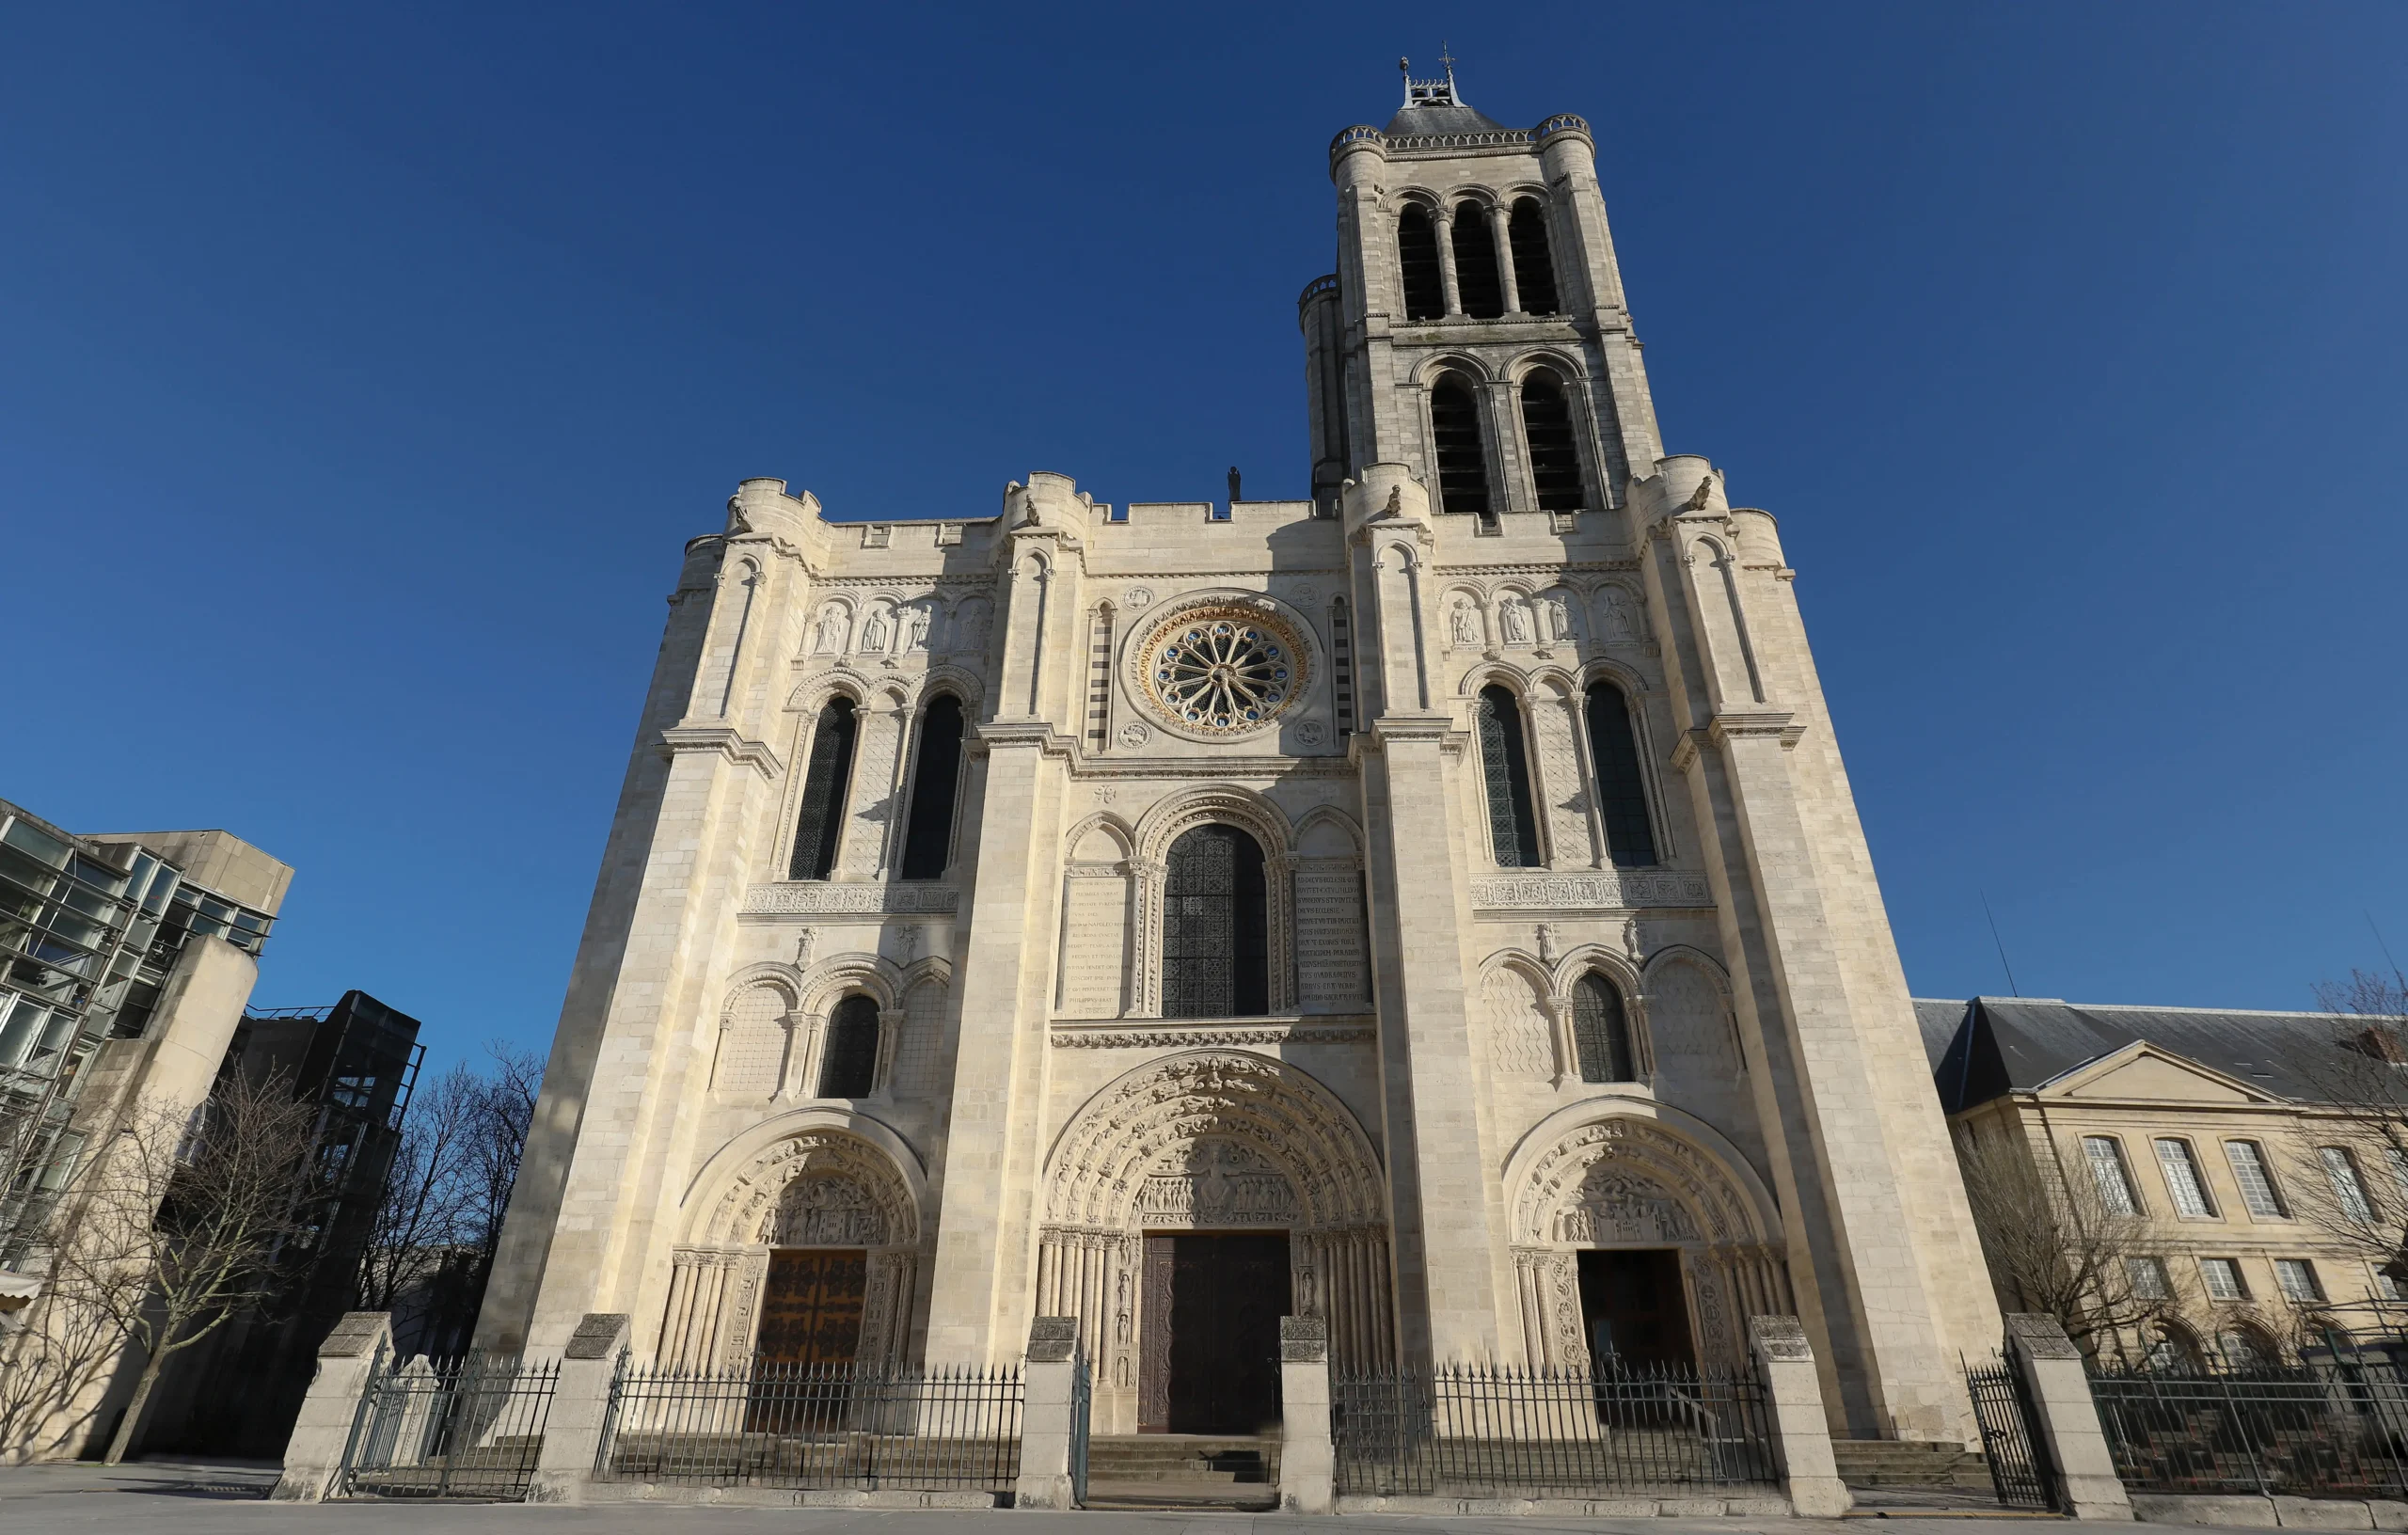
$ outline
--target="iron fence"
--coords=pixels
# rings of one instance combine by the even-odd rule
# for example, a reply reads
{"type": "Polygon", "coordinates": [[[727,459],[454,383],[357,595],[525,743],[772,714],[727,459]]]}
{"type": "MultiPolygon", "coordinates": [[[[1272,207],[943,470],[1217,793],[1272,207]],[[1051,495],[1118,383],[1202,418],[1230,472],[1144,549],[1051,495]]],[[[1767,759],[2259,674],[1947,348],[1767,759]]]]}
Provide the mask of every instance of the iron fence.
{"type": "Polygon", "coordinates": [[[420,1356],[390,1366],[380,1356],[356,1416],[338,1486],[342,1495],[522,1499],[536,1468],[558,1371],[557,1362],[528,1363],[513,1355],[469,1354],[438,1361],[420,1356]]]}
{"type": "Polygon", "coordinates": [[[748,1367],[709,1372],[621,1366],[594,1472],[598,1479],[651,1482],[824,1490],[1011,1491],[1018,1475],[1023,1385],[1020,1369],[933,1369],[758,1362],[748,1367]]]}
{"type": "Polygon", "coordinates": [[[1406,1371],[1337,1376],[1332,1380],[1336,1490],[1348,1495],[1579,1497],[1609,1493],[1778,1484],[1779,1474],[1761,1383],[1751,1374],[1675,1366],[1554,1371],[1466,1365],[1425,1374],[1406,1371]]]}
{"type": "Polygon", "coordinates": [[[2013,1367],[2002,1361],[1979,1367],[1965,1366],[1967,1383],[1995,1495],[2004,1506],[2036,1510],[2054,1509],[2056,1498],[2044,1436],[2038,1430],[2024,1384],[2013,1367]]]}
{"type": "Polygon", "coordinates": [[[2094,1369],[2089,1383],[2121,1480],[2133,1491],[2178,1493],[2252,1493],[2341,1497],[2408,1497],[2408,1377],[2385,1355],[2322,1355],[2296,1365],[2219,1369],[2094,1369]]]}

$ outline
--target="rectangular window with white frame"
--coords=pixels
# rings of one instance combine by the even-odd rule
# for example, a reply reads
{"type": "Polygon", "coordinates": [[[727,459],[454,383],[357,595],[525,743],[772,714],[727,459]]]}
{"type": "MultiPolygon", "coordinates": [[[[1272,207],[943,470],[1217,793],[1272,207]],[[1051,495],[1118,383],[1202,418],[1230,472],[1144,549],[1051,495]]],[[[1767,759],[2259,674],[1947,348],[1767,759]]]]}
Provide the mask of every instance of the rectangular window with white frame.
{"type": "Polygon", "coordinates": [[[2178,1215],[2190,1218],[2212,1218],[2215,1213],[2190,1143],[2180,1138],[2163,1137],[2155,1140],[2154,1147],[2175,1210],[2178,1215]]]}
{"type": "Polygon", "coordinates": [[[2249,1297],[2236,1259],[2226,1258],[2203,1258],[2198,1260],[2205,1290],[2210,1299],[2225,1301],[2244,1300],[2249,1297]]]}
{"type": "Polygon", "coordinates": [[[2374,1292],[2377,1298],[2388,1302],[2408,1302],[2408,1285],[2382,1272],[2380,1267],[2372,1269],[2374,1292]]]}
{"type": "Polygon", "coordinates": [[[2329,1146],[2319,1148],[2319,1156],[2330,1184],[2340,1213],[2353,1223],[2369,1224],[2375,1219],[2372,1204],[2354,1159],[2345,1147],[2329,1146]]]}
{"type": "Polygon", "coordinates": [[[2312,1262],[2305,1259],[2276,1258],[2274,1267],[2279,1289],[2286,1299],[2298,1303],[2321,1302],[2324,1297],[2312,1262]]]}
{"type": "Polygon", "coordinates": [[[2171,1287],[2163,1259],[2154,1257],[2132,1257],[2126,1260],[2132,1296],[2141,1300],[2164,1300],[2171,1298],[2171,1287]]]}
{"type": "Polygon", "coordinates": [[[2245,1140],[2234,1140],[2224,1143],[2227,1160],[2246,1209],[2252,1217],[2262,1220],[2286,1219],[2289,1214],[2273,1181],[2272,1172],[2259,1142],[2245,1140]]]}
{"type": "Polygon", "coordinates": [[[2092,1135],[2083,1137],[2083,1153],[2101,1201],[2109,1213],[2120,1215],[2139,1214],[2138,1204],[2119,1144],[2115,1137],[2092,1135]]]}

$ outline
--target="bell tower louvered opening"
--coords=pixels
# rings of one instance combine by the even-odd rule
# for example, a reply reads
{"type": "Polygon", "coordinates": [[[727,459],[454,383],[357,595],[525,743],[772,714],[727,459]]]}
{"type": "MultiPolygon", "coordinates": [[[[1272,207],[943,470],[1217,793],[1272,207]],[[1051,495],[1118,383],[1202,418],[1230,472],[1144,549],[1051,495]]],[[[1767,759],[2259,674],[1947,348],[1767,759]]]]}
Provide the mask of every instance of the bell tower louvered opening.
{"type": "Polygon", "coordinates": [[[1398,217],[1398,246],[1406,319],[1413,320],[1433,320],[1444,317],[1445,308],[1436,230],[1426,210],[1418,204],[1408,204],[1398,217]]]}
{"type": "Polygon", "coordinates": [[[1486,515],[1492,512],[1482,428],[1477,401],[1469,382],[1458,373],[1448,373],[1439,380],[1431,396],[1432,423],[1437,458],[1443,513],[1486,515]]]}
{"type": "Polygon", "coordinates": [[[1496,319],[1504,313],[1502,285],[1488,209],[1468,200],[1456,207],[1452,220],[1451,244],[1462,311],[1473,319],[1496,319]]]}
{"type": "Polygon", "coordinates": [[[1562,386],[1553,374],[1543,372],[1534,373],[1522,385],[1522,411],[1538,508],[1545,511],[1579,511],[1585,499],[1569,404],[1562,386]]]}
{"type": "Polygon", "coordinates": [[[1508,235],[1522,310],[1531,315],[1553,315],[1560,312],[1545,211],[1536,199],[1526,198],[1515,202],[1510,214],[1508,235]]]}

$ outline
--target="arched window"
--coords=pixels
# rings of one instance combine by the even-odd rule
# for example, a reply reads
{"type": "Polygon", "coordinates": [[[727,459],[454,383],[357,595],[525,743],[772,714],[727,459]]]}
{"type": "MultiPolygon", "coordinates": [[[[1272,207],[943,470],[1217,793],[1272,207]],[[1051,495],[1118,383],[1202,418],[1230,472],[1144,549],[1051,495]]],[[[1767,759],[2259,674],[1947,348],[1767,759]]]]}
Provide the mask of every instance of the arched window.
{"type": "Polygon", "coordinates": [[[1458,295],[1464,314],[1475,318],[1497,318],[1503,314],[1502,287],[1489,211],[1477,203],[1466,200],[1456,207],[1452,221],[1451,244],[1455,261],[1458,295]]]}
{"type": "Polygon", "coordinates": [[[923,711],[900,874],[903,878],[942,878],[949,860],[955,820],[963,721],[960,704],[953,695],[938,693],[923,711]]]}
{"type": "Polygon", "coordinates": [[[1535,867],[1540,862],[1525,743],[1518,704],[1513,693],[1502,686],[1491,686],[1481,692],[1476,713],[1495,860],[1502,867],[1535,867]]]}
{"type": "Polygon", "coordinates": [[[1163,993],[1165,1018],[1258,1016],[1268,1013],[1267,898],[1261,848],[1252,836],[1231,826],[1209,823],[1185,832],[1174,843],[1168,856],[1164,911],[1163,993]]]}
{"type": "Polygon", "coordinates": [[[1432,421],[1438,463],[1441,512],[1487,515],[1490,510],[1488,477],[1479,407],[1470,383],[1459,373],[1444,373],[1433,388],[1431,399],[1432,421]]]}
{"type": "Polygon", "coordinates": [[[823,707],[815,725],[789,871],[790,879],[822,880],[830,878],[839,847],[857,728],[855,706],[850,699],[838,695],[823,707]]]}
{"type": "Polygon", "coordinates": [[[831,1014],[822,1052],[818,1098],[865,1098],[874,1091],[879,1031],[879,1011],[874,998],[856,992],[844,998],[831,1014]]]}
{"type": "Polygon", "coordinates": [[[1562,384],[1549,372],[1533,372],[1522,385],[1522,410],[1530,457],[1532,479],[1539,509],[1546,511],[1576,511],[1584,507],[1585,498],[1568,401],[1562,384]]]}
{"type": "Polygon", "coordinates": [[[1581,978],[1574,988],[1574,1039],[1580,1080],[1591,1083],[1626,1082],[1637,1078],[1625,1012],[1619,991],[1604,977],[1592,973],[1581,978]]]}
{"type": "Polygon", "coordinates": [[[1409,202],[1399,216],[1398,242],[1405,316],[1409,321],[1443,318],[1445,309],[1436,232],[1425,208],[1409,202]]]}
{"type": "Polygon", "coordinates": [[[1519,296],[1524,312],[1536,315],[1556,314],[1560,307],[1550,250],[1545,212],[1537,199],[1526,198],[1515,201],[1509,219],[1509,239],[1519,296]]]}
{"type": "Polygon", "coordinates": [[[1586,704],[1592,759],[1598,784],[1598,802],[1613,863],[1620,867],[1646,867],[1657,862],[1650,812],[1629,705],[1624,692],[1611,681],[1599,681],[1589,688],[1586,704]]]}

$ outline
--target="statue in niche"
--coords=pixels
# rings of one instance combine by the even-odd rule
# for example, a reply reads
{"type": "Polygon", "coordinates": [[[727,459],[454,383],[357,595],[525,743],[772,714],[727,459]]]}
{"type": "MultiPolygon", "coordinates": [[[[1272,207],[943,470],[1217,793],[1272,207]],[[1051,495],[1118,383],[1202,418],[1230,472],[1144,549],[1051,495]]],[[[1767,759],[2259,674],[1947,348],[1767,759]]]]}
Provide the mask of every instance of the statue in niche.
{"type": "Polygon", "coordinates": [[[1550,595],[1542,600],[1541,607],[1545,615],[1547,638],[1551,641],[1570,641],[1575,638],[1565,601],[1559,595],[1550,595]]]}
{"type": "Polygon", "coordinates": [[[815,653],[831,655],[843,653],[848,625],[848,616],[842,603],[831,602],[823,607],[816,625],[815,645],[815,653]]]}
{"type": "Polygon", "coordinates": [[[932,624],[932,615],[925,606],[913,606],[908,613],[903,648],[908,652],[926,651],[932,624]]]}
{"type": "Polygon", "coordinates": [[[1505,641],[1509,645],[1523,646],[1531,643],[1531,625],[1529,612],[1520,598],[1508,598],[1499,606],[1499,619],[1505,641]]]}
{"type": "Polygon", "coordinates": [[[967,604],[960,611],[957,620],[956,637],[958,649],[972,652],[982,650],[987,642],[990,620],[990,608],[982,598],[967,604]]]}
{"type": "Polygon", "coordinates": [[[883,609],[873,609],[865,620],[862,631],[862,651],[866,654],[881,654],[887,649],[890,638],[887,616],[883,609]]]}
{"type": "Polygon", "coordinates": [[[1607,634],[1609,639],[1626,641],[1636,639],[1638,631],[1626,594],[1619,587],[1608,586],[1599,593],[1599,599],[1604,612],[1607,634]]]}
{"type": "Polygon", "coordinates": [[[1458,648],[1474,649],[1480,648],[1481,641],[1481,627],[1476,610],[1468,601],[1458,601],[1453,607],[1450,617],[1452,643],[1458,648]]]}

